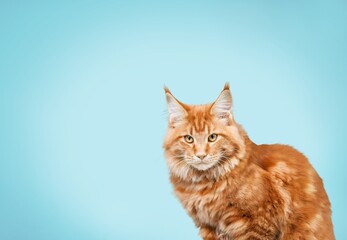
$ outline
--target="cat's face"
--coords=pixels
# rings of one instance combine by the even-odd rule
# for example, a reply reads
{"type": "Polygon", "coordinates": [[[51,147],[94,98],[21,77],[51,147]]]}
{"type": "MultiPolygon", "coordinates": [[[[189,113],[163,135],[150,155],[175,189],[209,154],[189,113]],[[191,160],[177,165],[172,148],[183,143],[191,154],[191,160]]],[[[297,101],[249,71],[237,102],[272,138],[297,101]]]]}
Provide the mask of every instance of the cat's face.
{"type": "Polygon", "coordinates": [[[169,115],[169,128],[164,143],[165,153],[169,166],[171,172],[183,178],[188,177],[193,174],[210,172],[210,174],[217,175],[230,170],[238,164],[240,155],[244,150],[244,141],[233,119],[231,110],[232,104],[231,93],[227,84],[224,89],[216,101],[211,104],[195,106],[184,104],[175,99],[167,88],[166,93],[169,115]]]}

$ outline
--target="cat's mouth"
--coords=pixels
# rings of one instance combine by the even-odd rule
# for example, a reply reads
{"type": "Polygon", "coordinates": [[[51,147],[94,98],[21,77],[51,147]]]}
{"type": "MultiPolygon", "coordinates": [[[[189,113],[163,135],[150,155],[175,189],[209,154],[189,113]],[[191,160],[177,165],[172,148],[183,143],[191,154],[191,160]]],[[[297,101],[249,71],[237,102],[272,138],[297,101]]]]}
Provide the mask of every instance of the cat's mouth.
{"type": "Polygon", "coordinates": [[[213,162],[207,162],[209,163],[204,162],[200,162],[200,163],[189,164],[193,167],[201,171],[204,171],[214,166],[216,164],[213,162]]]}
{"type": "Polygon", "coordinates": [[[212,167],[216,164],[216,163],[217,162],[212,159],[208,158],[206,160],[206,158],[202,160],[198,160],[189,162],[187,163],[196,169],[202,171],[204,171],[212,167]]]}
{"type": "Polygon", "coordinates": [[[200,171],[204,171],[209,169],[216,165],[220,159],[218,155],[207,155],[205,158],[201,159],[197,157],[194,156],[192,157],[185,158],[185,162],[192,167],[200,171]]]}

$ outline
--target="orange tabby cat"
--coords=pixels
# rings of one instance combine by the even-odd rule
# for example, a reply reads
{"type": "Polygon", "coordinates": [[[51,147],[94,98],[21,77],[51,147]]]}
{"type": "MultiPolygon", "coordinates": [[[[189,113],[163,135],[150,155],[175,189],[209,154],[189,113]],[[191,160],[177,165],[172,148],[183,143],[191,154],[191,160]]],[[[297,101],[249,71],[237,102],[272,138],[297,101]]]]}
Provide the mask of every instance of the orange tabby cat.
{"type": "Polygon", "coordinates": [[[257,145],[250,140],[244,130],[235,121],[232,112],[232,99],[228,84],[226,84],[218,99],[213,104],[201,105],[187,105],[180,102],[173,96],[167,88],[165,89],[169,115],[169,125],[164,144],[165,153],[175,193],[188,213],[192,218],[199,229],[201,237],[205,240],[229,239],[228,240],[254,239],[311,240],[309,239],[326,240],[334,239],[330,204],[321,179],[303,154],[288,145],[257,145]]]}

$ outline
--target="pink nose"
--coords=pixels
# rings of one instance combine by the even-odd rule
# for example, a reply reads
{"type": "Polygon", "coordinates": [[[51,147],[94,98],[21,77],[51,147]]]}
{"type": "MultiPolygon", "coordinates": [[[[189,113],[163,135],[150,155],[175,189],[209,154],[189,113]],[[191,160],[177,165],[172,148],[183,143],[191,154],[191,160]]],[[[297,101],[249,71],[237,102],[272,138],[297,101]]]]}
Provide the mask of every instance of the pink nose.
{"type": "Polygon", "coordinates": [[[206,154],[198,154],[200,155],[196,155],[196,157],[200,158],[202,161],[206,156],[206,154]]]}

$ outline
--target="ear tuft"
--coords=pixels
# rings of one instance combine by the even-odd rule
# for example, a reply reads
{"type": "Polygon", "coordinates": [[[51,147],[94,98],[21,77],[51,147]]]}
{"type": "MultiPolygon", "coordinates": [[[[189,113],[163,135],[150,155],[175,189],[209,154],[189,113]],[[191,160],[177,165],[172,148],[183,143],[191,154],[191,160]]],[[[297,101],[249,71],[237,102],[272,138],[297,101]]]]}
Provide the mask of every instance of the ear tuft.
{"type": "Polygon", "coordinates": [[[230,87],[228,82],[226,82],[224,86],[223,92],[225,90],[229,90],[230,92],[230,87]]]}
{"type": "Polygon", "coordinates": [[[167,93],[171,94],[170,90],[169,89],[169,88],[164,85],[164,89],[165,93],[167,93]]]}

